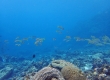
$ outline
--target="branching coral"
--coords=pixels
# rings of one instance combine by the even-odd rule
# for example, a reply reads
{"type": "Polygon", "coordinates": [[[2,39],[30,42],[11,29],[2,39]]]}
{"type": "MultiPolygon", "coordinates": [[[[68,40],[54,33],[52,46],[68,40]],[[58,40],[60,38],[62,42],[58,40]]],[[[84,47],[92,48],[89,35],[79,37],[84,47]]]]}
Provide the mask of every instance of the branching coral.
{"type": "Polygon", "coordinates": [[[40,70],[40,71],[35,74],[32,80],[65,80],[59,70],[56,69],[51,67],[44,67],[44,68],[40,70]]]}

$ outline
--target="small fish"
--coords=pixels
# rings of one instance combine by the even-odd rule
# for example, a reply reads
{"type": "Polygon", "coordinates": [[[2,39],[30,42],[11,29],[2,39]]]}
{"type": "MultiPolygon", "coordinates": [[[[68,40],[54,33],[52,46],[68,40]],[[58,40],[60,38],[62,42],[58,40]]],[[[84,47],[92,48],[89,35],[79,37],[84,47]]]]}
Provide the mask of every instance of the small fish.
{"type": "Polygon", "coordinates": [[[65,29],[61,26],[58,26],[59,29],[63,30],[65,29]]]}
{"type": "MultiPolygon", "coordinates": [[[[74,37],[74,38],[76,41],[83,41],[84,39],[80,38],[80,37],[74,37]]],[[[86,40],[86,39],[85,39],[86,40]]]]}
{"type": "Polygon", "coordinates": [[[24,38],[21,40],[25,41],[28,41],[28,38],[24,38]]]}
{"type": "Polygon", "coordinates": [[[56,30],[57,33],[61,34],[63,33],[59,30],[56,30]]]}
{"type": "Polygon", "coordinates": [[[36,56],[37,55],[33,54],[32,58],[35,58],[36,56]]]}
{"type": "Polygon", "coordinates": [[[34,53],[32,56],[32,65],[35,61],[36,63],[36,57],[35,59],[36,55],[34,53]]]}
{"type": "Polygon", "coordinates": [[[64,40],[64,41],[69,42],[71,40],[71,36],[66,36],[64,40]]]}
{"type": "Polygon", "coordinates": [[[16,42],[20,43],[24,43],[24,41],[22,40],[17,40],[13,41],[15,42],[18,43],[16,42]]]}

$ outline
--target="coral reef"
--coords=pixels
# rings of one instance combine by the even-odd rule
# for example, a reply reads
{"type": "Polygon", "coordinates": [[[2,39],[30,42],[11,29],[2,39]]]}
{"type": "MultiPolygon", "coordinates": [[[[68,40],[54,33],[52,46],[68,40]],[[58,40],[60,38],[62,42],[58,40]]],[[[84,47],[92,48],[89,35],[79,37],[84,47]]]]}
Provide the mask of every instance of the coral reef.
{"type": "Polygon", "coordinates": [[[64,76],[65,80],[86,80],[86,77],[85,76],[80,69],[71,63],[69,62],[67,62],[63,60],[55,60],[51,62],[50,66],[58,69],[61,70],[62,75],[64,76]]]}
{"type": "Polygon", "coordinates": [[[79,70],[79,68],[72,66],[66,66],[62,68],[61,72],[65,79],[66,80],[86,80],[86,76],[83,74],[81,70],[79,70]]]}
{"type": "Polygon", "coordinates": [[[87,80],[110,80],[110,65],[105,64],[105,65],[102,66],[98,68],[94,68],[94,70],[89,71],[91,72],[86,72],[87,76],[87,80]]]}
{"type": "Polygon", "coordinates": [[[44,67],[44,68],[40,70],[40,71],[36,73],[32,79],[33,80],[65,80],[60,72],[60,71],[57,70],[57,69],[50,67],[44,67]]]}
{"type": "MultiPolygon", "coordinates": [[[[105,49],[98,49],[79,50],[71,51],[61,50],[57,50],[54,55],[49,56],[51,55],[47,55],[40,57],[36,58],[36,60],[35,61],[28,59],[23,58],[21,57],[19,58],[11,56],[6,56],[5,58],[2,56],[0,56],[0,57],[5,60],[0,60],[0,71],[3,71],[1,72],[0,73],[0,79],[3,80],[3,75],[4,76],[8,74],[6,73],[11,71],[10,70],[6,68],[8,67],[12,68],[11,72],[9,76],[4,77],[7,80],[24,80],[24,76],[25,78],[25,80],[29,80],[32,79],[35,74],[37,74],[36,72],[40,70],[49,64],[49,66],[57,69],[61,72],[65,67],[72,66],[77,70],[79,69],[79,74],[84,74],[80,71],[82,71],[86,74],[87,78],[86,80],[103,80],[102,77],[106,80],[110,80],[110,76],[109,78],[110,72],[110,59],[109,54],[110,56],[110,52],[109,48],[105,49]],[[108,64],[108,67],[103,66],[104,64],[108,64]],[[58,59],[60,60],[55,60],[58,59]],[[69,62],[66,62],[67,61],[69,62]]],[[[52,80],[57,80],[56,78],[52,78],[52,80]]],[[[67,71],[67,74],[71,73],[68,71],[67,71]]],[[[62,73],[61,73],[61,74],[65,75],[62,73]]],[[[70,69],[72,68],[67,68],[70,69]]],[[[66,73],[66,70],[64,70],[65,71],[66,73]]],[[[71,78],[71,75],[70,76],[71,78]]]]}

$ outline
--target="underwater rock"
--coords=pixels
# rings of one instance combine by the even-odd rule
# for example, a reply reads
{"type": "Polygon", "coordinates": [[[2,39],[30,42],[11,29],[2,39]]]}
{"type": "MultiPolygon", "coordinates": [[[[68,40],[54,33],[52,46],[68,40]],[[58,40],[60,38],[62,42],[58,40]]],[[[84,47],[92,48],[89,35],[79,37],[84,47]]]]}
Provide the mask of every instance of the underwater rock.
{"type": "Polygon", "coordinates": [[[13,71],[13,69],[9,67],[6,67],[0,70],[0,80],[5,80],[6,78],[6,80],[12,75],[13,71]]]}
{"type": "Polygon", "coordinates": [[[60,71],[54,68],[48,67],[44,67],[44,68],[37,72],[34,76],[32,80],[65,80],[62,75],[60,71]]]}

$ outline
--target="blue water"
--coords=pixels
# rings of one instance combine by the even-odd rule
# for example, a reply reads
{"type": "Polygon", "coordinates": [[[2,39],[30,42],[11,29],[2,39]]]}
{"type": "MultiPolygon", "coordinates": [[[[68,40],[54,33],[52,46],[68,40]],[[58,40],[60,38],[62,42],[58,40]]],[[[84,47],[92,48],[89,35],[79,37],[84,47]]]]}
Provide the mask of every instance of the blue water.
{"type": "Polygon", "coordinates": [[[73,50],[82,48],[88,43],[84,42],[76,42],[73,38],[78,36],[84,38],[90,38],[91,35],[98,37],[100,37],[106,35],[110,37],[110,33],[109,35],[110,29],[110,0],[68,0],[70,1],[64,0],[0,0],[0,54],[3,55],[10,55],[20,57],[29,57],[36,53],[37,57],[39,56],[38,54],[44,55],[43,54],[49,55],[48,54],[53,54],[55,50],[73,50]],[[18,39],[28,38],[29,38],[28,41],[26,41],[20,46],[15,46],[16,42],[15,41],[18,36],[20,38],[18,39]],[[45,39],[40,46],[36,46],[35,44],[36,38],[42,38],[46,38],[45,39]],[[69,42],[65,42],[64,40],[66,36],[71,36],[71,40],[69,42]],[[64,30],[60,30],[57,26],[61,26],[65,29],[64,30]],[[60,34],[55,30],[59,30],[63,33],[60,34]],[[33,36],[37,37],[33,39],[31,39],[28,37],[32,37],[33,36]],[[55,38],[55,40],[52,39],[55,38]]]}
{"type": "MultiPolygon", "coordinates": [[[[34,73],[32,73],[38,71],[44,67],[49,65],[53,60],[65,60],[77,66],[84,72],[85,71],[92,70],[91,74],[95,68],[99,69],[97,68],[103,69],[101,68],[102,66],[104,70],[104,64],[106,64],[110,66],[110,56],[109,58],[110,52],[110,0],[0,0],[0,76],[0,80],[23,80],[26,75],[31,73],[31,77],[34,73]]],[[[109,66],[108,71],[108,73],[110,73],[109,66]]],[[[101,71],[98,75],[102,74],[101,71]]],[[[107,74],[106,77],[110,75],[107,74]]],[[[88,75],[90,74],[85,73],[88,75]]],[[[92,80],[94,79],[89,79],[92,80]]]]}

